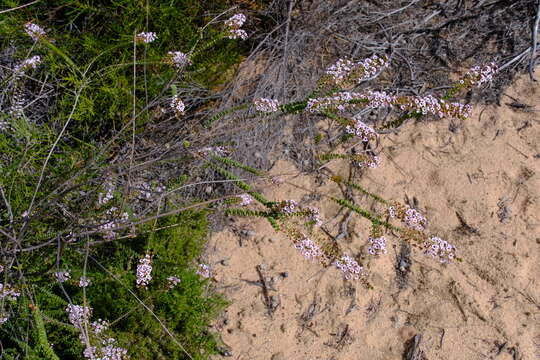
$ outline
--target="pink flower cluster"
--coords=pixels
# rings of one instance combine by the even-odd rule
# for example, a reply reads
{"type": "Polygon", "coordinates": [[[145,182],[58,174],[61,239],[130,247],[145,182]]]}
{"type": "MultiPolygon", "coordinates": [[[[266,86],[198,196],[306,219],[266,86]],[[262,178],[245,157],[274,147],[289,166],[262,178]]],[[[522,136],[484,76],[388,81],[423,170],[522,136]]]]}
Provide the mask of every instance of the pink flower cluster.
{"type": "Polygon", "coordinates": [[[68,314],[68,318],[71,324],[81,330],[84,328],[84,323],[88,321],[92,313],[92,309],[86,306],[78,305],[68,304],[66,311],[68,314]]]}
{"type": "Polygon", "coordinates": [[[374,55],[360,62],[354,62],[348,59],[340,59],[326,70],[326,74],[330,75],[337,84],[343,83],[346,81],[353,81],[357,83],[369,79],[374,76],[385,67],[389,65],[389,59],[385,56],[374,55]]]}
{"type": "MultiPolygon", "coordinates": [[[[473,85],[480,86],[485,83],[492,81],[494,75],[499,71],[497,65],[493,62],[488,64],[481,67],[480,66],[476,66],[470,69],[470,71],[464,77],[469,80],[473,85]]],[[[461,80],[460,83],[463,84],[465,80],[461,80]]]]}
{"type": "Polygon", "coordinates": [[[406,211],[405,212],[405,217],[403,220],[408,227],[417,230],[421,231],[425,229],[425,227],[427,224],[427,219],[419,212],[415,209],[408,207],[406,211]]]}
{"type": "Polygon", "coordinates": [[[177,116],[183,115],[185,110],[185,105],[178,95],[174,95],[171,101],[170,105],[173,110],[177,116]]]}
{"type": "Polygon", "coordinates": [[[448,103],[444,100],[435,98],[431,94],[423,97],[414,97],[406,104],[401,104],[400,107],[403,111],[407,109],[420,111],[423,115],[430,114],[436,115],[443,119],[446,116],[465,119],[469,117],[472,111],[472,106],[459,103],[448,103]]]}
{"type": "Polygon", "coordinates": [[[373,128],[370,127],[363,122],[357,116],[354,126],[347,125],[346,132],[357,136],[361,138],[363,142],[367,142],[370,140],[376,139],[378,135],[373,128]]]}
{"type": "MultiPolygon", "coordinates": [[[[41,57],[37,55],[30,58],[24,60],[14,68],[14,72],[19,73],[25,73],[23,72],[29,69],[35,69],[41,62],[41,57]]],[[[17,74],[17,76],[23,75],[21,74],[17,74]]]]}
{"type": "Polygon", "coordinates": [[[384,236],[380,236],[382,237],[375,238],[369,237],[368,240],[370,244],[368,248],[368,253],[372,255],[378,255],[385,254],[387,253],[386,244],[386,240],[384,236]]]}
{"type": "Polygon", "coordinates": [[[320,256],[323,254],[319,246],[316,244],[310,239],[306,237],[300,241],[295,244],[294,245],[295,248],[301,252],[302,256],[309,260],[312,260],[320,256]]]}
{"type": "Polygon", "coordinates": [[[33,41],[38,41],[41,36],[42,38],[46,34],[43,28],[31,22],[27,22],[24,26],[26,33],[31,37],[33,41]]]}
{"type": "Polygon", "coordinates": [[[152,278],[151,274],[152,268],[151,261],[152,263],[152,258],[150,254],[146,254],[145,257],[139,260],[139,265],[137,266],[136,277],[136,282],[138,286],[146,287],[152,278]]]}
{"type": "Polygon", "coordinates": [[[107,330],[109,325],[107,322],[100,319],[97,321],[92,323],[89,330],[98,338],[99,346],[94,346],[90,345],[90,337],[84,324],[88,322],[92,312],[92,309],[86,306],[69,304],[66,310],[68,313],[68,318],[72,325],[81,331],[80,338],[83,345],[85,345],[85,349],[83,353],[84,357],[91,360],[120,360],[127,359],[127,350],[114,345],[116,341],[115,339],[111,338],[102,337],[102,333],[107,330]]]}
{"type": "Polygon", "coordinates": [[[157,38],[157,34],[154,32],[142,32],[136,35],[136,41],[144,43],[150,43],[156,40],[157,38]]]}
{"type": "Polygon", "coordinates": [[[338,83],[343,81],[349,74],[352,70],[354,66],[354,62],[348,59],[344,59],[340,58],[336,63],[327,68],[326,74],[332,76],[333,80],[338,83]]]}
{"type": "Polygon", "coordinates": [[[375,108],[384,107],[389,107],[393,105],[397,102],[398,98],[385,92],[379,91],[367,91],[366,93],[348,92],[341,92],[333,96],[327,97],[309,99],[306,107],[308,111],[312,112],[319,111],[323,111],[330,108],[334,108],[341,111],[361,105],[363,107],[375,108]]]}
{"type": "Polygon", "coordinates": [[[356,100],[364,99],[364,95],[360,93],[350,92],[341,92],[333,96],[318,98],[314,98],[308,99],[306,109],[310,112],[323,111],[330,108],[335,108],[340,111],[344,111],[347,107],[351,101],[356,100]]]}
{"type": "Polygon", "coordinates": [[[363,267],[358,264],[353,258],[347,255],[343,255],[340,260],[336,260],[333,264],[341,271],[344,273],[344,277],[348,280],[353,279],[359,279],[362,274],[363,267]]]}
{"type": "Polygon", "coordinates": [[[429,238],[429,240],[424,242],[425,254],[434,258],[438,258],[441,263],[451,263],[455,257],[456,248],[452,245],[438,237],[433,236],[429,238]]]}
{"type": "Polygon", "coordinates": [[[294,200],[283,200],[281,204],[281,211],[286,214],[292,214],[298,211],[298,203],[294,200]]]}
{"type": "Polygon", "coordinates": [[[279,107],[279,102],[276,100],[264,98],[260,98],[255,100],[254,99],[254,104],[257,111],[265,113],[268,113],[277,112],[279,107]]]}
{"type": "Polygon", "coordinates": [[[211,273],[211,269],[208,265],[204,264],[199,264],[199,268],[196,273],[197,274],[205,278],[209,278],[213,275],[211,273]]]}
{"type": "Polygon", "coordinates": [[[248,194],[247,193],[245,194],[238,195],[241,201],[240,206],[246,206],[252,203],[253,202],[253,198],[248,194]]]}
{"type": "Polygon", "coordinates": [[[81,276],[79,280],[79,287],[85,287],[89,286],[91,281],[90,280],[89,278],[85,276],[81,276]]]}
{"type": "Polygon", "coordinates": [[[117,212],[118,208],[113,206],[106,210],[104,214],[105,217],[109,219],[104,223],[99,225],[99,229],[103,232],[103,237],[110,240],[116,238],[116,233],[113,229],[120,225],[129,221],[129,215],[126,211],[120,214],[119,218],[116,218],[115,212],[117,212]]]}
{"type": "Polygon", "coordinates": [[[172,64],[178,68],[182,68],[183,66],[191,64],[191,60],[189,60],[188,55],[182,52],[178,51],[169,51],[167,54],[168,56],[166,61],[172,64]]]}
{"type": "Polygon", "coordinates": [[[367,91],[367,93],[363,95],[363,98],[368,100],[368,103],[367,107],[374,108],[389,107],[395,104],[397,100],[397,96],[391,95],[383,91],[367,91]]]}
{"type": "Polygon", "coordinates": [[[94,346],[86,347],[83,353],[86,359],[95,360],[118,360],[127,359],[127,350],[123,348],[115,346],[116,340],[112,338],[108,338],[101,341],[101,347],[98,348],[94,346]]]}
{"type": "Polygon", "coordinates": [[[228,39],[235,39],[239,38],[245,41],[248,37],[247,33],[244,30],[240,29],[246,20],[245,15],[238,13],[240,14],[236,14],[224,22],[227,27],[229,32],[228,39]]]}
{"type": "Polygon", "coordinates": [[[357,165],[361,168],[367,167],[372,168],[376,168],[380,165],[381,161],[381,160],[379,156],[373,155],[375,156],[369,156],[367,160],[360,162],[357,163],[357,165]]]}

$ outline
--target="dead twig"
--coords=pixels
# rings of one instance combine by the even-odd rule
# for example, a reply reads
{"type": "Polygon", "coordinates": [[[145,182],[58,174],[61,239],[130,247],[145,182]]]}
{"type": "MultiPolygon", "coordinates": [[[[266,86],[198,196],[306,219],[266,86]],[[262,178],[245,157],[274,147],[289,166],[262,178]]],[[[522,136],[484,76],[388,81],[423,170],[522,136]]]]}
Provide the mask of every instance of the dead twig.
{"type": "Polygon", "coordinates": [[[257,265],[256,268],[258,274],[260,279],[260,283],[262,286],[262,290],[266,306],[268,311],[268,316],[272,317],[274,309],[273,303],[269,294],[268,287],[266,282],[265,277],[262,271],[261,265],[257,265]]]}
{"type": "Polygon", "coordinates": [[[532,35],[532,47],[528,70],[529,70],[530,79],[536,82],[537,81],[534,76],[534,68],[536,57],[538,28],[540,21],[540,0],[538,1],[537,10],[537,11],[534,24],[533,26],[532,35]]]}

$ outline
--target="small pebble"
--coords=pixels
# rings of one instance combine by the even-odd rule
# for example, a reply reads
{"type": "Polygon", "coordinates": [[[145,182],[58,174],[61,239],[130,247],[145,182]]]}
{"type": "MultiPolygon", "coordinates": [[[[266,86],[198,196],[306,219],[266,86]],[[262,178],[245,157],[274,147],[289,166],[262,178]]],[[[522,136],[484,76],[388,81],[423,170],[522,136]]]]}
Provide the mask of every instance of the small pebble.
{"type": "Polygon", "coordinates": [[[287,278],[289,276],[288,273],[289,272],[281,272],[280,275],[282,278],[287,278]]]}
{"type": "Polygon", "coordinates": [[[260,264],[259,267],[261,270],[266,270],[267,269],[267,265],[263,263],[264,264],[260,264]]]}
{"type": "Polygon", "coordinates": [[[229,260],[227,259],[223,259],[221,262],[222,265],[225,266],[229,266],[230,264],[229,260]]]}
{"type": "Polygon", "coordinates": [[[207,186],[209,187],[206,187],[205,191],[208,195],[209,194],[212,192],[213,188],[211,186],[207,186]]]}

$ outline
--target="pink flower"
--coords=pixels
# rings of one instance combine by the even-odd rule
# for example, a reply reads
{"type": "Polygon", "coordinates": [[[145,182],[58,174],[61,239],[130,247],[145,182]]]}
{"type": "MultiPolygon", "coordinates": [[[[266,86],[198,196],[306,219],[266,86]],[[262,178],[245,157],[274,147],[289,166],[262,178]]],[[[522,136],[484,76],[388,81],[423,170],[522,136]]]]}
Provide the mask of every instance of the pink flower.
{"type": "Polygon", "coordinates": [[[92,313],[92,309],[86,306],[68,304],[66,310],[68,313],[68,318],[72,325],[80,329],[82,328],[84,322],[88,321],[92,313]]]}
{"type": "Polygon", "coordinates": [[[24,26],[26,33],[33,39],[31,40],[37,41],[46,34],[43,28],[31,22],[27,22],[24,26]]]}
{"type": "Polygon", "coordinates": [[[276,100],[264,98],[259,98],[254,101],[254,104],[257,111],[265,113],[278,112],[279,102],[276,100]]]}
{"type": "Polygon", "coordinates": [[[245,15],[241,14],[236,14],[224,22],[227,27],[229,32],[227,37],[231,39],[235,39],[239,38],[245,41],[248,37],[247,33],[244,30],[240,29],[246,20],[245,15]]]}
{"type": "Polygon", "coordinates": [[[281,211],[286,214],[292,214],[296,212],[298,207],[298,203],[294,200],[285,200],[281,202],[281,211]]]}
{"type": "Polygon", "coordinates": [[[55,276],[56,276],[58,282],[62,283],[70,279],[70,272],[68,271],[58,271],[60,272],[55,272],[55,276]]]}
{"type": "Polygon", "coordinates": [[[168,57],[167,61],[179,68],[183,67],[183,66],[191,64],[191,62],[188,57],[189,56],[184,53],[179,51],[174,51],[176,52],[169,51],[168,53],[168,57]]]}
{"type": "Polygon", "coordinates": [[[253,202],[253,198],[248,194],[247,193],[245,194],[238,195],[241,201],[240,206],[246,206],[252,203],[253,202]]]}
{"type": "Polygon", "coordinates": [[[90,279],[88,277],[84,276],[82,276],[79,280],[79,287],[87,287],[90,283],[90,279]]]}
{"type": "Polygon", "coordinates": [[[491,82],[494,75],[498,73],[498,69],[497,65],[493,62],[488,64],[481,67],[480,66],[476,66],[470,69],[470,71],[464,76],[470,79],[471,83],[476,85],[478,87],[487,82],[491,82]]]}
{"type": "Polygon", "coordinates": [[[139,264],[137,267],[137,271],[136,276],[137,274],[136,282],[138,286],[146,287],[151,280],[152,278],[151,274],[152,268],[151,264],[152,260],[151,255],[147,254],[146,253],[145,257],[139,260],[139,264]]]}
{"type": "Polygon", "coordinates": [[[181,279],[175,276],[171,276],[167,278],[167,279],[169,283],[168,287],[171,289],[177,286],[181,281],[181,279]]]}
{"type": "Polygon", "coordinates": [[[185,106],[185,105],[178,95],[174,95],[171,101],[171,103],[170,105],[173,110],[177,116],[182,115],[184,114],[185,106]]]}
{"type": "Polygon", "coordinates": [[[378,255],[385,254],[387,253],[386,244],[386,240],[384,236],[382,236],[378,238],[373,238],[369,237],[368,240],[370,244],[368,248],[368,250],[369,254],[374,255],[378,255]]]}
{"type": "Polygon", "coordinates": [[[359,117],[357,117],[356,120],[354,127],[350,126],[346,126],[346,132],[350,134],[356,135],[362,139],[362,141],[367,142],[372,139],[376,139],[378,135],[373,128],[370,127],[363,122],[361,121],[359,117]]]}
{"type": "Polygon", "coordinates": [[[199,264],[199,268],[196,273],[197,274],[205,278],[210,278],[212,274],[211,275],[211,270],[209,266],[205,264],[199,264]]]}
{"type": "Polygon", "coordinates": [[[424,230],[425,226],[427,225],[427,221],[425,217],[415,209],[408,207],[408,208],[405,213],[405,217],[403,221],[405,222],[406,226],[413,229],[421,231],[424,230]]]}
{"type": "Polygon", "coordinates": [[[354,279],[359,279],[360,275],[362,275],[363,267],[358,264],[352,257],[346,255],[342,256],[340,260],[336,260],[333,264],[340,270],[344,273],[344,275],[347,280],[354,279]]]}
{"type": "Polygon", "coordinates": [[[157,36],[155,32],[142,32],[136,35],[136,41],[144,43],[150,43],[156,40],[157,38],[157,36]]]}
{"type": "Polygon", "coordinates": [[[370,79],[385,67],[389,65],[389,59],[385,56],[372,55],[371,57],[359,62],[354,62],[348,59],[340,59],[326,70],[326,73],[331,76],[338,85],[348,80],[358,83],[370,79]]]}
{"type": "Polygon", "coordinates": [[[299,250],[304,257],[309,260],[312,260],[317,257],[322,256],[322,252],[319,246],[316,244],[310,239],[307,237],[295,244],[294,247],[299,250]]]}
{"type": "Polygon", "coordinates": [[[424,246],[425,250],[424,254],[430,256],[435,259],[438,258],[441,263],[451,263],[455,258],[455,254],[456,248],[452,245],[438,237],[433,236],[429,238],[429,240],[424,242],[424,246]]]}

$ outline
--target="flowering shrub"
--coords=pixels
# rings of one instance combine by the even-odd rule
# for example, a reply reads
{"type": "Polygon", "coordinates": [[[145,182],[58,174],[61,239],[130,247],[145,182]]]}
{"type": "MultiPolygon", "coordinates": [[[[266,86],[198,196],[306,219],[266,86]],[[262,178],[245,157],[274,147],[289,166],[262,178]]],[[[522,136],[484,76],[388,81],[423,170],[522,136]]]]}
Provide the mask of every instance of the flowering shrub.
{"type": "MultiPolygon", "coordinates": [[[[226,303],[218,297],[204,297],[203,285],[213,276],[212,269],[199,258],[207,225],[205,212],[188,212],[194,208],[219,203],[240,204],[241,208],[227,208],[229,215],[262,217],[291,240],[291,244],[305,259],[334,267],[347,280],[359,280],[369,286],[364,253],[352,254],[325,233],[324,220],[318,209],[295,200],[269,200],[232,172],[242,170],[279,186],[284,180],[234,161],[234,143],[216,143],[191,119],[193,110],[206,110],[209,89],[198,89],[224,70],[222,64],[230,64],[237,57],[210,50],[231,39],[246,39],[245,15],[237,14],[215,26],[199,28],[180,44],[171,41],[181,39],[174,26],[165,26],[162,32],[140,32],[141,27],[117,33],[118,23],[99,36],[73,40],[59,32],[54,43],[41,26],[19,20],[18,33],[27,34],[34,41],[28,59],[14,61],[5,84],[7,114],[0,121],[0,149],[9,163],[2,167],[0,193],[8,213],[1,228],[7,244],[2,259],[3,281],[0,285],[0,331],[8,340],[11,354],[23,343],[55,355],[47,339],[49,329],[60,352],[70,347],[89,359],[125,359],[130,352],[141,358],[180,358],[193,353],[206,355],[217,351],[217,341],[207,330],[208,316],[226,303]],[[174,191],[209,182],[200,177],[211,170],[242,191],[197,203],[201,196],[173,196],[174,191]],[[29,89],[60,88],[65,91],[54,100],[54,107],[43,101],[49,97],[40,92],[28,101],[29,89]],[[43,324],[34,301],[49,306],[54,320],[43,324]],[[25,333],[4,330],[13,322],[11,329],[40,328],[34,345],[25,333]],[[27,273],[44,274],[21,282],[21,268],[27,273]],[[144,169],[158,163],[168,163],[154,174],[144,169]],[[55,327],[67,318],[72,327],[68,330],[55,327]],[[108,319],[89,323],[93,314],[108,319]],[[57,84],[50,86],[47,82],[49,73],[57,84]],[[177,169],[179,159],[188,164],[177,169]],[[133,331],[143,328],[145,336],[133,331]],[[49,115],[46,109],[60,109],[49,115]],[[37,101],[42,108],[32,106],[37,101]]],[[[212,117],[213,121],[247,108],[252,119],[262,115],[269,121],[279,116],[301,113],[326,117],[338,122],[343,143],[355,137],[364,145],[363,153],[329,153],[318,157],[322,160],[349,159],[353,167],[376,168],[382,160],[369,145],[379,140],[383,129],[392,128],[412,117],[431,116],[465,119],[470,115],[471,107],[433,94],[405,96],[390,91],[356,90],[356,86],[376,77],[391,64],[391,54],[376,54],[364,60],[341,59],[329,67],[306,99],[284,104],[275,99],[259,98],[212,117]],[[383,108],[400,113],[397,121],[376,127],[359,113],[383,108]]],[[[391,220],[384,221],[381,215],[367,211],[348,199],[324,196],[372,222],[371,235],[366,239],[368,255],[385,255],[388,230],[394,230],[400,239],[420,247],[424,254],[446,264],[458,259],[454,245],[426,233],[427,220],[418,210],[396,202],[391,203],[355,184],[331,179],[350,190],[359,191],[384,205],[391,220]],[[396,218],[403,226],[392,224],[396,218]]],[[[494,65],[473,68],[449,90],[449,94],[489,82],[497,70],[494,65]]],[[[82,33],[108,25],[91,23],[82,33]]],[[[124,23],[142,24],[146,18],[139,18],[124,23]]],[[[181,19],[179,9],[168,9],[181,19]]],[[[209,195],[216,191],[209,185],[205,193],[209,195]]],[[[156,19],[155,26],[164,26],[156,19]]]]}
{"type": "MultiPolygon", "coordinates": [[[[2,341],[2,357],[17,358],[23,353],[37,359],[75,358],[100,359],[127,359],[129,354],[139,359],[180,358],[193,354],[193,358],[202,359],[218,351],[218,341],[206,326],[226,301],[209,291],[194,265],[199,260],[207,229],[206,212],[161,215],[164,208],[178,210],[185,199],[170,195],[170,189],[178,182],[178,174],[156,178],[154,169],[142,169],[140,161],[153,165],[162,155],[145,147],[162,139],[189,135],[194,121],[182,119],[186,129],[161,135],[174,119],[182,117],[188,110],[206,104],[208,92],[226,79],[223,74],[238,62],[241,53],[230,38],[245,39],[247,34],[241,27],[245,17],[237,16],[223,26],[224,17],[201,28],[207,10],[225,10],[220,3],[209,1],[188,9],[176,0],[166,5],[150,3],[144,10],[131,1],[97,2],[90,7],[59,1],[54,8],[70,11],[53,11],[50,2],[35,2],[2,15],[5,22],[0,31],[2,35],[2,92],[0,96],[0,151],[2,155],[0,178],[0,208],[10,210],[1,216],[0,237],[2,241],[0,293],[0,337],[2,341]],[[153,32],[145,30],[147,15],[151,18],[153,32]],[[92,321],[92,317],[111,320],[92,321]],[[76,21],[67,15],[78,14],[76,21]],[[69,29],[58,25],[70,23],[69,29]]],[[[210,148],[220,154],[219,147],[200,141],[196,148],[210,148]]],[[[179,165],[182,169],[192,166],[189,159],[179,165]]]]}

